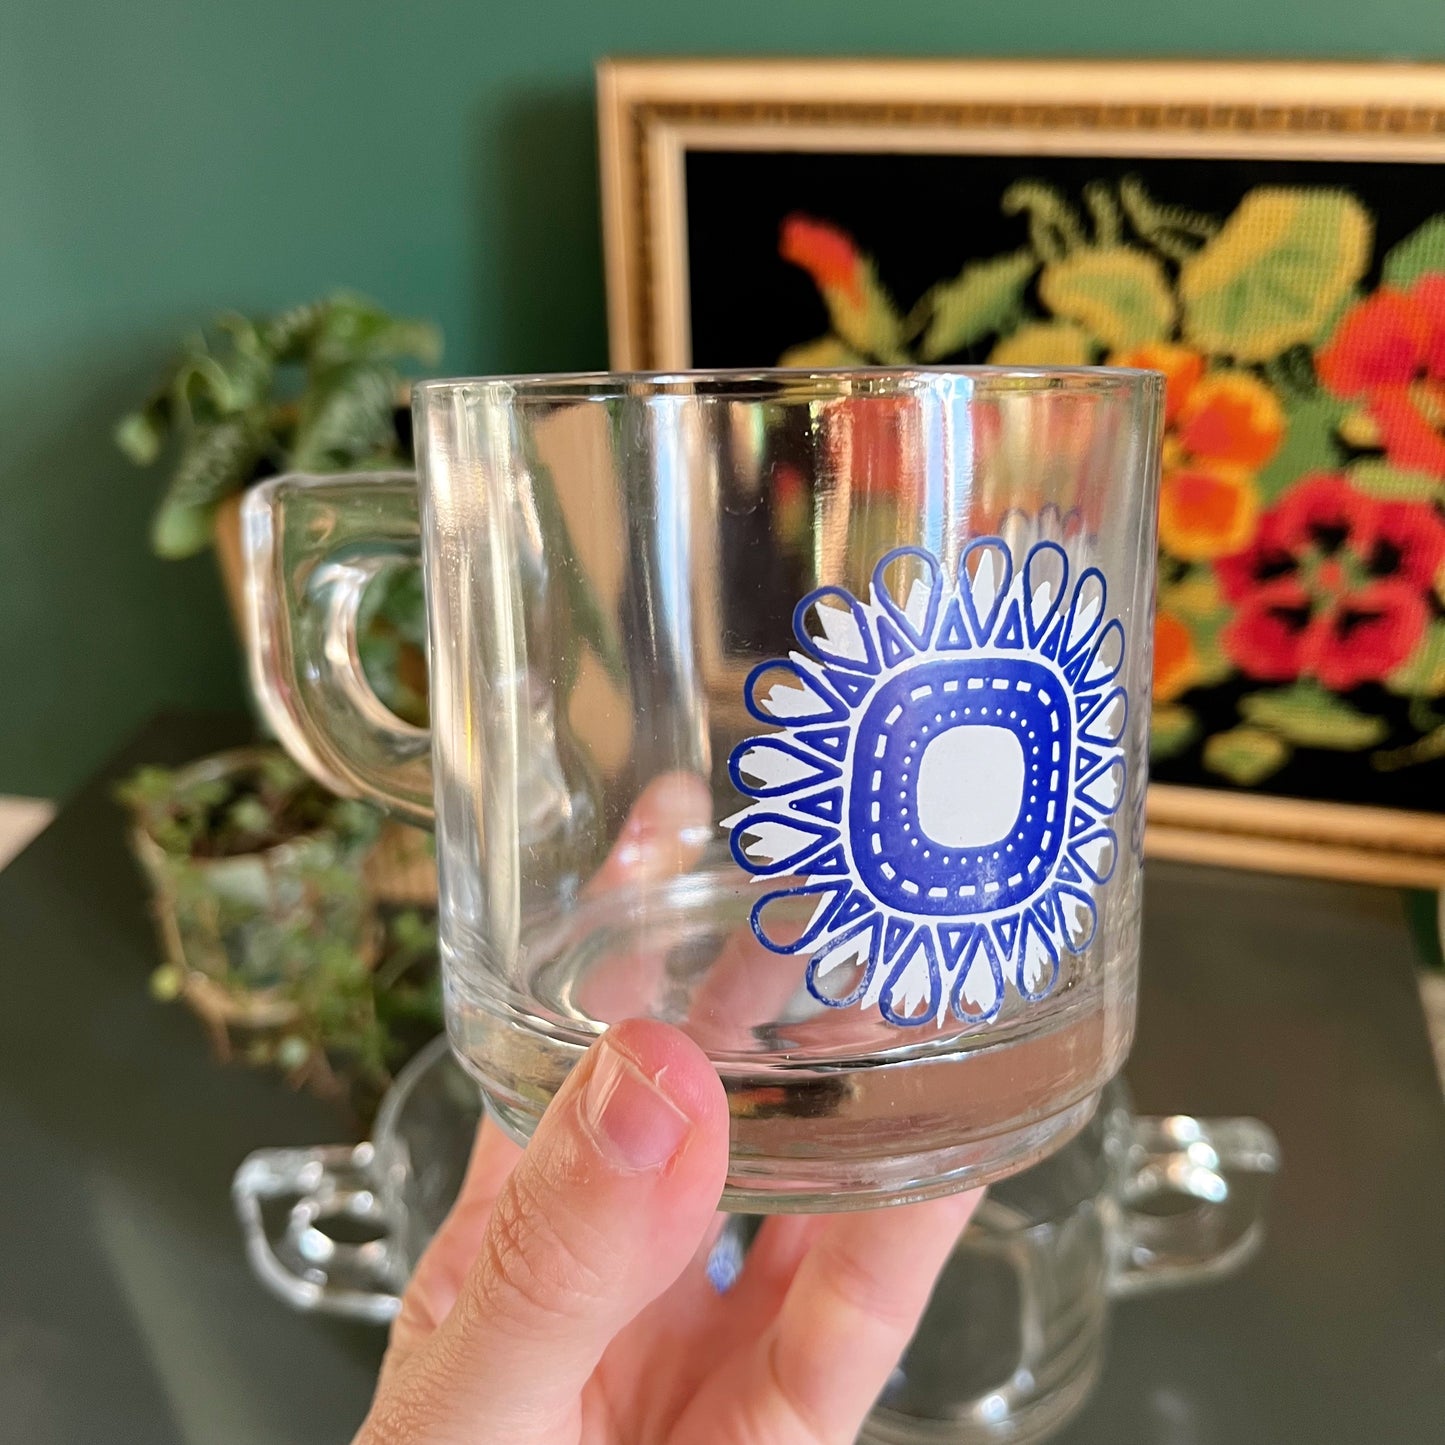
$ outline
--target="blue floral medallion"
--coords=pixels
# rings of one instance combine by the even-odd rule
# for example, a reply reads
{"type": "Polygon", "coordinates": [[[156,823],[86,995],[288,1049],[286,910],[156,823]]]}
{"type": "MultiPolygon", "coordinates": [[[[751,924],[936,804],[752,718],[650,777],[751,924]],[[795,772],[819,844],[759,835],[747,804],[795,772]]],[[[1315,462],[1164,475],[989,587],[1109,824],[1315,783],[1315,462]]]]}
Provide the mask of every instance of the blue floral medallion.
{"type": "Polygon", "coordinates": [[[1008,544],[993,536],[972,542],[960,559],[957,585],[926,550],[899,548],[877,563],[866,603],[837,587],[818,588],[799,603],[793,625],[801,650],[753,669],[745,689],[751,715],[782,730],[744,740],[728,760],[732,782],[752,802],[727,822],[735,860],[753,876],[784,880],[755,903],[751,926],[764,947],[782,954],[809,954],[808,988],[824,1005],[875,1007],[894,1024],[991,1021],[1004,1005],[1007,979],[1026,1001],[1045,998],[1059,978],[1061,952],[1083,953],[1097,930],[1094,891],[1111,877],[1118,851],[1113,819],[1125,794],[1127,695],[1120,681],[1126,641],[1120,621],[1106,619],[1107,585],[1099,569],[1087,568],[1070,590],[1068,556],[1052,541],[1034,544],[1016,574],[1008,544]]]}

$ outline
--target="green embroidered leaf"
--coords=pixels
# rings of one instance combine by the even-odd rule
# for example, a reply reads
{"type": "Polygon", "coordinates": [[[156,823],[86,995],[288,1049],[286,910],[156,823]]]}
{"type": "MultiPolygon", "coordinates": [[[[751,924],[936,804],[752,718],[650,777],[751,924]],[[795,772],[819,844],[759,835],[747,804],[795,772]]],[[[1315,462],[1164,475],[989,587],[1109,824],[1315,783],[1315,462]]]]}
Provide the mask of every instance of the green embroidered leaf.
{"type": "Polygon", "coordinates": [[[1384,739],[1390,729],[1384,719],[1364,713],[1312,682],[1300,682],[1289,688],[1257,693],[1240,699],[1239,710],[1249,722],[1268,729],[1299,746],[1345,751],[1356,751],[1373,746],[1384,739]]]}
{"type": "Polygon", "coordinates": [[[1213,620],[1227,614],[1228,606],[1223,597],[1212,568],[1206,565],[1192,567],[1178,580],[1160,589],[1160,604],[1187,621],[1213,620]]]}
{"type": "Polygon", "coordinates": [[[1414,743],[1396,749],[1377,751],[1371,755],[1371,765],[1381,772],[1392,772],[1434,761],[1445,756],[1445,726],[1437,727],[1414,743]]]}
{"type": "Polygon", "coordinates": [[[836,226],[799,213],[785,218],[780,232],[779,255],[806,272],[817,287],[827,309],[833,333],[862,358],[893,364],[907,360],[903,320],[879,277],[874,260],[859,250],[851,235],[836,226]]]}
{"type": "Polygon", "coordinates": [[[1088,335],[1072,322],[1055,322],[1029,323],[1000,340],[989,355],[990,365],[1015,366],[1078,366],[1090,364],[1094,357],[1094,347],[1088,335]]]}
{"type": "Polygon", "coordinates": [[[1081,250],[1046,266],[1039,279],[1039,298],[1055,315],[1075,322],[1106,347],[1120,349],[1167,337],[1173,327],[1176,304],[1163,267],[1155,256],[1134,247],[1118,246],[1081,250]]]}
{"type": "Polygon", "coordinates": [[[920,303],[920,312],[930,317],[918,351],[924,361],[936,361],[972,345],[991,334],[1005,331],[1020,314],[1022,293],[1039,265],[1035,253],[1027,249],[966,265],[957,277],[931,287],[920,303]]]}
{"type": "Polygon", "coordinates": [[[1151,718],[1150,753],[1152,758],[1160,760],[1171,758],[1182,752],[1195,741],[1199,732],[1198,719],[1190,709],[1178,704],[1155,706],[1151,718]]]}
{"type": "Polygon", "coordinates": [[[1352,484],[1358,491],[1383,500],[1394,500],[1434,502],[1442,493],[1441,481],[1430,474],[1401,470],[1379,460],[1365,459],[1353,463],[1347,468],[1352,484]]]}
{"type": "Polygon", "coordinates": [[[1223,681],[1234,671],[1234,664],[1225,651],[1220,640],[1222,628],[1231,616],[1231,608],[1221,593],[1212,568],[1206,565],[1193,567],[1179,580],[1160,590],[1159,607],[1173,614],[1188,628],[1195,650],[1195,668],[1192,687],[1208,687],[1223,681]]]}
{"type": "Polygon", "coordinates": [[[863,364],[864,359],[837,336],[827,334],[812,341],[799,344],[789,348],[780,356],[778,364],[782,367],[791,367],[812,370],[856,366],[863,364]]]}
{"type": "Polygon", "coordinates": [[[1445,215],[1430,218],[1387,253],[1382,266],[1382,280],[1384,284],[1402,289],[1407,288],[1426,273],[1445,271],[1445,215]]]}
{"type": "Polygon", "coordinates": [[[1319,188],[1258,187],[1247,194],[1216,236],[1181,265],[1179,279],[1185,338],[1206,352],[1248,362],[1266,361],[1293,345],[1314,341],[1335,313],[1342,295],[1359,280],[1369,261],[1372,238],[1371,218],[1348,192],[1319,188]]]}
{"type": "Polygon", "coordinates": [[[1386,687],[1394,693],[1415,697],[1435,697],[1445,694],[1445,621],[1435,620],[1430,625],[1421,641],[1409,658],[1386,679],[1386,687]]]}
{"type": "Polygon", "coordinates": [[[1253,786],[1275,772],[1288,761],[1291,751],[1289,745],[1271,732],[1252,727],[1239,727],[1207,738],[1203,752],[1204,767],[1242,786],[1253,786]]]}
{"type": "Polygon", "coordinates": [[[1320,389],[1301,396],[1281,395],[1287,428],[1280,446],[1268,463],[1255,477],[1261,501],[1268,504],[1304,475],[1313,471],[1337,469],[1342,459],[1337,440],[1337,429],[1346,409],[1344,404],[1320,389]]]}

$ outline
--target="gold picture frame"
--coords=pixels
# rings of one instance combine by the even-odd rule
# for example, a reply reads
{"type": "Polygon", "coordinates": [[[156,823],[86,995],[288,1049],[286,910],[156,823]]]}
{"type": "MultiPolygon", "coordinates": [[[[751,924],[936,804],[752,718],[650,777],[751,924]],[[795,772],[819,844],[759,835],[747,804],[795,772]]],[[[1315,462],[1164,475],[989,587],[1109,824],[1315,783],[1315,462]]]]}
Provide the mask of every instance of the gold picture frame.
{"type": "MultiPolygon", "coordinates": [[[[1108,157],[1445,163],[1445,66],[1405,64],[1087,61],[614,59],[600,62],[597,73],[604,237],[611,364],[617,370],[672,370],[691,366],[685,158],[694,151],[933,153],[1031,157],[1108,157]]],[[[1155,783],[1149,790],[1147,852],[1156,857],[1423,888],[1445,887],[1445,763],[1439,763],[1421,791],[1441,799],[1439,813],[1155,783]]]]}

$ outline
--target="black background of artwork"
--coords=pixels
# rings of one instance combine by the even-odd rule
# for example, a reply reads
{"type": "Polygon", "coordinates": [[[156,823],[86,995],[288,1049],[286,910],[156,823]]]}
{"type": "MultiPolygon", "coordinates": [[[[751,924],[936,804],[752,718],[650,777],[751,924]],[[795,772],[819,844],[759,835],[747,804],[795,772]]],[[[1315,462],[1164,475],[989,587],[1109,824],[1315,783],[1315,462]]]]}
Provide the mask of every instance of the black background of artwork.
{"type": "MultiPolygon", "coordinates": [[[[1089,225],[1081,194],[1088,181],[1137,177],[1157,204],[1179,204],[1224,219],[1254,186],[1335,186],[1353,192],[1375,220],[1373,260],[1361,286],[1373,289],[1385,252],[1432,216],[1445,211],[1445,167],[1421,164],[1237,159],[1204,160],[1085,157],[727,151],[695,150],[685,156],[692,365],[700,367],[768,366],[787,348],[828,332],[827,312],[810,277],[778,256],[779,229],[785,216],[799,211],[842,227],[875,262],[881,281],[904,313],[936,282],[954,276],[968,260],[996,256],[1028,242],[1026,217],[1003,215],[999,199],[1014,180],[1037,179],[1057,188],[1089,225]]],[[[1384,774],[1371,765],[1370,754],[1307,749],[1259,786],[1273,794],[1445,811],[1445,758],[1384,774]]],[[[1236,676],[1216,688],[1194,690],[1179,700],[1193,709],[1202,724],[1201,739],[1181,755],[1152,764],[1158,781],[1227,788],[1231,784],[1201,766],[1202,739],[1240,723],[1236,705],[1242,695],[1275,686],[1236,676]]],[[[1354,706],[1391,724],[1385,748],[1412,742],[1420,735],[1407,721],[1408,703],[1371,684],[1348,695],[1354,706]]],[[[992,338],[947,360],[983,362],[992,338]]]]}
{"type": "MultiPolygon", "coordinates": [[[[1026,217],[1003,215],[999,202],[1014,180],[1037,179],[1054,186],[1086,219],[1081,194],[1088,181],[1138,177],[1156,203],[1181,204],[1223,219],[1256,186],[1332,186],[1350,190],[1373,216],[1376,230],[1375,262],[1364,283],[1373,288],[1384,252],[1445,206],[1445,167],[1421,164],[1252,160],[1200,160],[1011,156],[694,151],[686,156],[686,199],[693,366],[705,367],[772,365],[786,348],[822,335],[829,329],[826,311],[810,277],[778,256],[779,227],[785,216],[799,211],[841,226],[875,261],[884,285],[905,313],[933,283],[954,276],[968,260],[999,255],[1028,242],[1026,217]]],[[[986,341],[977,353],[948,359],[982,361],[992,343],[986,341]]]]}

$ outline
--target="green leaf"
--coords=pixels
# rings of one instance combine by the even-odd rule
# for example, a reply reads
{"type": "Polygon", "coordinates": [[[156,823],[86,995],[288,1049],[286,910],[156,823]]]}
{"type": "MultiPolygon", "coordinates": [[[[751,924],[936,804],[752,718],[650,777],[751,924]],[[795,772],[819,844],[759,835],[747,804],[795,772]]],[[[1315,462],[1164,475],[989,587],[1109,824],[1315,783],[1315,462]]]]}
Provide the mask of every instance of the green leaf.
{"type": "Polygon", "coordinates": [[[325,303],[307,354],[309,363],[314,367],[325,368],[362,361],[373,362],[411,360],[433,365],[439,357],[441,348],[440,332],[427,322],[394,317],[365,298],[341,295],[325,303]]]}
{"type": "Polygon", "coordinates": [[[1179,704],[1157,705],[1151,715],[1150,754],[1153,759],[1163,760],[1177,756],[1195,741],[1200,731],[1198,719],[1190,709],[1179,704]]]}
{"type": "Polygon", "coordinates": [[[203,549],[210,542],[212,513],[223,498],[244,487],[262,453],[264,436],[250,417],[233,417],[193,432],[185,445],[167,491],[152,525],[152,545],[159,555],[170,558],[186,557],[203,549]]]}
{"type": "Polygon", "coordinates": [[[1281,400],[1285,414],[1286,428],[1281,445],[1267,464],[1255,477],[1261,502],[1269,503],[1309,472],[1337,470],[1343,457],[1336,439],[1338,425],[1346,410],[1346,405],[1319,389],[1301,396],[1282,393],[1281,400]]]}
{"type": "Polygon", "coordinates": [[[1360,279],[1368,264],[1372,242],[1372,221],[1357,200],[1344,190],[1260,187],[1250,191],[1214,238],[1181,264],[1179,280],[1185,338],[1207,353],[1262,363],[1291,346],[1315,340],[1335,313],[1342,295],[1360,279]]]}
{"type": "Polygon", "coordinates": [[[1257,693],[1243,697],[1239,704],[1240,713],[1248,722],[1267,729],[1299,746],[1344,751],[1356,751],[1373,746],[1384,739],[1389,730],[1386,720],[1362,712],[1313,682],[1301,682],[1289,688],[1257,693]]]}
{"type": "Polygon", "coordinates": [[[259,328],[259,337],[263,347],[282,363],[300,361],[312,344],[327,307],[326,302],[312,302],[293,307],[263,321],[259,328]]]}
{"type": "Polygon", "coordinates": [[[1402,289],[1408,288],[1425,273],[1445,271],[1445,215],[1438,215],[1429,219],[1403,240],[1389,250],[1384,259],[1381,276],[1383,284],[1402,289]]]}
{"type": "Polygon", "coordinates": [[[1156,257],[1136,247],[1119,246],[1080,250],[1045,267],[1038,284],[1039,298],[1053,314],[1075,322],[1106,347],[1120,349],[1164,338],[1172,331],[1175,315],[1175,300],[1163,267],[1156,257]]]}
{"type": "Polygon", "coordinates": [[[1288,744],[1272,733],[1256,727],[1239,727],[1208,737],[1203,750],[1203,760],[1205,768],[1242,786],[1253,786],[1275,772],[1288,761],[1291,751],[1288,744]]]}
{"type": "Polygon", "coordinates": [[[137,411],[122,418],[117,425],[114,435],[115,445],[137,466],[149,466],[157,460],[164,444],[165,430],[152,413],[137,411]]]}
{"type": "Polygon", "coordinates": [[[171,964],[163,964],[155,969],[150,976],[149,987],[152,997],[161,1002],[170,1002],[179,996],[184,986],[184,975],[180,968],[171,964]]]}
{"type": "Polygon", "coordinates": [[[1037,257],[1028,248],[1009,254],[967,264],[955,278],[936,284],[923,297],[919,309],[930,318],[918,351],[922,360],[935,361],[969,347],[989,335],[1005,331],[1021,313],[1022,294],[1038,265],[1037,257]]]}
{"type": "Polygon", "coordinates": [[[1387,462],[1371,459],[1362,459],[1350,464],[1348,471],[1352,486],[1359,491],[1382,500],[1433,502],[1441,496],[1442,488],[1441,480],[1427,473],[1406,471],[1390,466],[1387,462]]]}
{"type": "Polygon", "coordinates": [[[299,471],[331,471],[351,464],[385,446],[392,438],[397,377],[391,367],[367,363],[336,367],[315,380],[304,394],[288,464],[299,471]]]}
{"type": "Polygon", "coordinates": [[[1414,697],[1435,697],[1445,694],[1445,620],[1438,619],[1431,622],[1420,642],[1409,658],[1386,679],[1386,688],[1397,694],[1414,697]]]}

